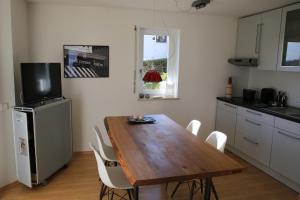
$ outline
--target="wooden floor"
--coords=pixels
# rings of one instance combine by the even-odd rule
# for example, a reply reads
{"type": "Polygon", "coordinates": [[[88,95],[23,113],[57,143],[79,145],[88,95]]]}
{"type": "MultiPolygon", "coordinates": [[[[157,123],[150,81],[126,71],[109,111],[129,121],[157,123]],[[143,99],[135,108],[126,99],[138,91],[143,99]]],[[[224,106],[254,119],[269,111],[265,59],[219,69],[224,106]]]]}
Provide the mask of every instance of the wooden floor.
{"type": "MultiPolygon", "coordinates": [[[[96,162],[92,153],[85,153],[83,154],[76,154],[73,159],[68,168],[63,169],[50,179],[47,186],[39,186],[33,189],[29,189],[20,184],[13,184],[0,190],[0,200],[57,200],[61,199],[66,200],[94,200],[98,199],[98,194],[100,187],[96,166],[96,162]]],[[[296,200],[298,194],[292,190],[278,182],[269,176],[245,162],[230,154],[233,157],[247,167],[247,171],[240,174],[233,175],[214,179],[215,185],[221,200],[296,200]]],[[[160,185],[158,186],[144,187],[140,189],[140,199],[145,200],[170,200],[170,194],[165,193],[164,185],[160,185]]],[[[174,198],[180,200],[188,199],[188,189],[186,185],[178,191],[174,198]]],[[[201,199],[201,195],[199,194],[193,199],[201,199]]],[[[170,192],[174,185],[170,185],[170,192]]]]}

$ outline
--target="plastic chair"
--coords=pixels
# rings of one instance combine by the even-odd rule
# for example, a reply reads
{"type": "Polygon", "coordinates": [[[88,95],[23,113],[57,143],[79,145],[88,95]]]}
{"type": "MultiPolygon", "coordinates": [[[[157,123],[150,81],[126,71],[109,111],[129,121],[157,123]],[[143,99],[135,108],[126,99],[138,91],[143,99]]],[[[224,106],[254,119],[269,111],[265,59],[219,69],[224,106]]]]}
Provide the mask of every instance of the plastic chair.
{"type": "Polygon", "coordinates": [[[214,147],[218,150],[222,152],[224,152],[226,143],[227,141],[227,135],[221,132],[217,131],[214,131],[207,137],[206,142],[208,143],[214,147]]]}
{"type": "MultiPolygon", "coordinates": [[[[190,121],[190,122],[186,128],[186,129],[194,135],[197,136],[200,128],[201,126],[201,122],[197,120],[194,120],[190,121]]],[[[188,184],[194,181],[187,181],[185,182],[178,182],[176,186],[175,187],[175,188],[172,193],[171,196],[173,198],[177,190],[182,183],[186,183],[188,184]]],[[[165,188],[167,191],[168,187],[168,183],[167,182],[165,188]]],[[[202,185],[202,180],[201,182],[201,187],[202,185]]]]}
{"type": "Polygon", "coordinates": [[[109,162],[113,162],[117,163],[118,161],[114,152],[113,148],[110,146],[109,146],[104,142],[103,137],[98,127],[96,126],[94,126],[94,131],[98,142],[99,150],[101,157],[105,160],[109,162]]]}
{"type": "Polygon", "coordinates": [[[93,150],[96,159],[98,170],[99,176],[101,180],[102,184],[100,192],[100,200],[102,200],[105,195],[109,195],[111,194],[110,198],[113,199],[114,195],[121,197],[123,199],[127,194],[129,198],[131,200],[131,193],[133,190],[133,186],[130,185],[122,170],[120,166],[114,167],[109,167],[105,166],[105,162],[99,153],[95,148],[92,143],[89,143],[90,148],[93,150]],[[115,193],[114,189],[126,190],[128,194],[125,193],[124,195],[120,196],[119,194],[115,193]]]}
{"type": "MultiPolygon", "coordinates": [[[[223,133],[218,131],[214,131],[207,137],[206,142],[214,147],[218,150],[222,152],[224,152],[225,146],[227,141],[227,137],[226,134],[223,133]]],[[[199,184],[196,179],[188,182],[192,182],[192,184],[190,194],[190,198],[188,199],[192,199],[196,189],[198,183],[199,185],[200,185],[200,189],[202,193],[203,191],[203,181],[201,178],[199,184]]],[[[183,182],[179,182],[175,187],[175,188],[172,193],[171,196],[173,198],[175,194],[179,187],[183,182]]],[[[219,199],[213,182],[212,183],[212,190],[214,194],[216,200],[218,200],[219,199]]]]}
{"type": "Polygon", "coordinates": [[[197,120],[193,120],[188,124],[189,125],[185,128],[193,134],[193,135],[197,136],[198,134],[198,132],[201,126],[201,122],[197,120]]]}
{"type": "MultiPolygon", "coordinates": [[[[207,137],[206,142],[214,147],[218,150],[222,152],[224,152],[227,140],[227,135],[219,131],[214,131],[207,137]]],[[[213,181],[211,182],[212,186],[212,190],[214,194],[216,200],[218,200],[219,199],[214,185],[213,181]]]]}

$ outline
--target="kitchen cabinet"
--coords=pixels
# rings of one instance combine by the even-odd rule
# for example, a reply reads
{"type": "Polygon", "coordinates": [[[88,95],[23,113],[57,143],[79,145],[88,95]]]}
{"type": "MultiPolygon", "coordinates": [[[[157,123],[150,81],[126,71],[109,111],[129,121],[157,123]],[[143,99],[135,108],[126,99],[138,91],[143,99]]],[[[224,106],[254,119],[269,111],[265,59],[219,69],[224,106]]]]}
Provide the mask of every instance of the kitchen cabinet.
{"type": "Polygon", "coordinates": [[[18,181],[31,188],[35,185],[45,183],[47,179],[64,166],[68,164],[72,157],[73,152],[72,137],[71,101],[70,99],[65,99],[41,105],[33,108],[31,107],[14,107],[13,114],[13,124],[14,132],[15,150],[17,177],[18,181]]]}
{"type": "Polygon", "coordinates": [[[29,146],[32,146],[32,138],[31,140],[29,139],[34,137],[29,137],[28,116],[30,116],[26,113],[16,111],[14,112],[13,113],[14,124],[15,136],[15,144],[17,144],[15,157],[16,156],[17,165],[21,167],[17,167],[17,175],[19,182],[20,182],[27,186],[31,188],[32,186],[32,173],[33,175],[35,170],[34,167],[35,163],[32,163],[34,159],[30,158],[30,153],[29,146]]]}
{"type": "Polygon", "coordinates": [[[280,38],[279,52],[278,61],[278,70],[283,71],[295,71],[299,72],[300,70],[300,4],[296,4],[283,8],[282,17],[282,22],[280,38]]]}
{"type": "Polygon", "coordinates": [[[281,17],[282,13],[282,9],[277,9],[261,14],[261,35],[259,47],[259,64],[258,69],[263,70],[269,70],[276,71],[277,67],[278,55],[279,41],[280,37],[281,17]]]}
{"type": "Polygon", "coordinates": [[[232,146],[234,146],[235,140],[234,142],[235,136],[236,119],[237,113],[237,106],[227,103],[220,101],[218,101],[217,109],[216,122],[216,130],[220,131],[226,134],[227,136],[227,145],[232,146]]]}
{"type": "Polygon", "coordinates": [[[300,167],[300,159],[299,155],[300,149],[300,123],[287,120],[252,108],[249,104],[237,99],[232,99],[232,101],[224,98],[218,98],[217,106],[216,125],[216,130],[220,130],[228,135],[229,143],[227,143],[229,147],[228,150],[247,161],[276,179],[290,187],[296,191],[300,192],[300,175],[299,171],[300,167]]]}
{"type": "Polygon", "coordinates": [[[300,124],[288,121],[280,118],[276,118],[275,123],[276,128],[274,132],[270,167],[275,171],[286,177],[291,180],[292,180],[298,184],[300,184],[300,175],[299,171],[300,167],[300,159],[299,155],[300,149],[300,124]]]}
{"type": "Polygon", "coordinates": [[[247,117],[248,119],[252,119],[256,121],[262,122],[263,124],[267,124],[271,126],[274,126],[274,116],[260,112],[250,109],[242,107],[238,107],[238,114],[247,117]]]}
{"type": "Polygon", "coordinates": [[[260,27],[261,21],[261,16],[259,15],[255,15],[249,17],[241,18],[238,23],[238,30],[237,45],[236,56],[239,58],[258,58],[259,48],[258,44],[260,35],[259,36],[260,32],[261,25],[260,27]]]}
{"type": "Polygon", "coordinates": [[[277,67],[280,33],[281,19],[282,9],[278,9],[270,11],[264,13],[240,19],[238,25],[237,52],[237,57],[244,58],[257,58],[259,64],[257,69],[266,70],[272,70],[276,71],[277,67]]]}
{"type": "Polygon", "coordinates": [[[283,71],[289,71],[300,72],[300,3],[292,5],[251,16],[239,19],[238,26],[237,44],[236,53],[237,58],[258,58],[258,69],[262,70],[283,71]]]}
{"type": "Polygon", "coordinates": [[[266,166],[269,166],[270,157],[271,153],[272,139],[272,135],[274,127],[259,120],[260,115],[256,118],[251,118],[242,115],[238,112],[237,123],[235,141],[235,147],[242,152],[252,158],[258,161],[266,166]]]}

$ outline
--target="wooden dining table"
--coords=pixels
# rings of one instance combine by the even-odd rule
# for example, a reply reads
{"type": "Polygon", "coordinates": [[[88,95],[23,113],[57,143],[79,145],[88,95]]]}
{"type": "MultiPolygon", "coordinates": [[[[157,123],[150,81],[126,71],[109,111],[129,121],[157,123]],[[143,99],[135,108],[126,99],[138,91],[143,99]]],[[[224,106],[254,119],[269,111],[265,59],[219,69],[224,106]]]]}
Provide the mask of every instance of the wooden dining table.
{"type": "Polygon", "coordinates": [[[114,150],[121,166],[129,182],[134,188],[134,196],[135,200],[139,200],[139,186],[162,184],[170,182],[179,182],[197,179],[205,179],[204,199],[209,200],[211,195],[212,183],[212,178],[242,172],[244,167],[234,160],[225,154],[217,150],[212,146],[189,132],[183,127],[164,114],[159,114],[155,115],[147,115],[157,120],[152,124],[132,124],[128,123],[128,116],[113,116],[104,118],[104,122],[114,150]]]}

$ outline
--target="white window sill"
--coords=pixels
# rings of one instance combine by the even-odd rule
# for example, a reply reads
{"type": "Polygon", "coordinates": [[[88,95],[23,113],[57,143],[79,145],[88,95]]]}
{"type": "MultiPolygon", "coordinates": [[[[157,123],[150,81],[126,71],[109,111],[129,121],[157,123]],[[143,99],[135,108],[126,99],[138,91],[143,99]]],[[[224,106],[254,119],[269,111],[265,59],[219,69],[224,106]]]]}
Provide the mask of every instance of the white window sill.
{"type": "Polygon", "coordinates": [[[178,100],[181,98],[177,97],[152,97],[148,98],[138,98],[138,101],[146,101],[161,100],[178,100]]]}

